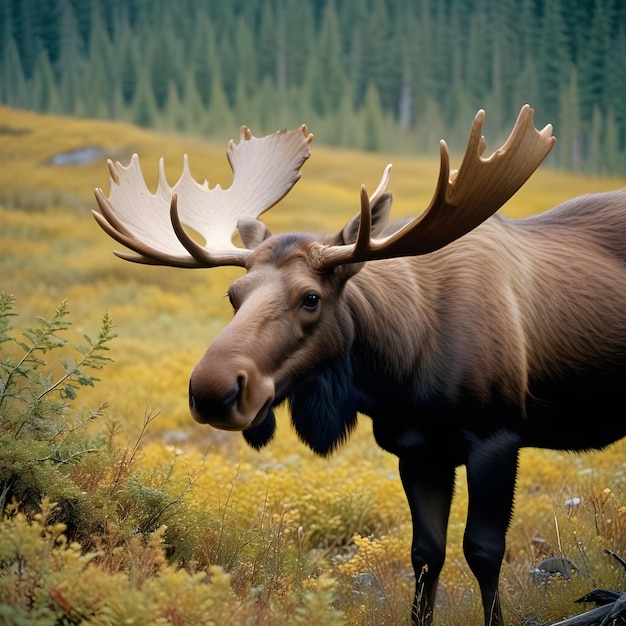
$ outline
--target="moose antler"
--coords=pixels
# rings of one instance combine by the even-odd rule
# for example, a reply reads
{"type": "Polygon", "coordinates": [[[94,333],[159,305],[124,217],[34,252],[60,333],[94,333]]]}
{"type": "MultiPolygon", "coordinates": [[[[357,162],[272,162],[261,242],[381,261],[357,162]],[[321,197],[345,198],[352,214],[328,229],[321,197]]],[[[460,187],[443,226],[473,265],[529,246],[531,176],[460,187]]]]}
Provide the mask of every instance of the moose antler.
{"type": "Polygon", "coordinates": [[[238,145],[230,140],[227,155],[233,174],[233,182],[229,188],[223,189],[218,185],[210,190],[207,180],[202,186],[191,177],[186,154],[182,175],[172,188],[165,178],[163,158],[159,163],[159,179],[155,195],[149,191],[142,175],[138,156],[134,154],[128,167],[108,161],[111,180],[109,198],[97,187],[95,194],[101,213],[93,212],[98,224],[113,238],[139,255],[116,252],[119,257],[134,262],[182,267],[213,267],[223,265],[244,266],[250,251],[233,245],[232,238],[239,220],[245,217],[257,218],[283,198],[300,178],[299,170],[310,154],[309,147],[313,136],[303,124],[299,129],[279,132],[260,138],[255,138],[247,127],[242,126],[238,145]],[[186,232],[183,224],[200,234],[206,240],[203,247],[186,232]]]}
{"type": "Polygon", "coordinates": [[[320,246],[316,253],[316,264],[321,268],[328,268],[342,264],[395,257],[421,255],[441,248],[475,228],[499,209],[528,179],[549,153],[555,141],[550,123],[538,132],[533,123],[533,109],[528,105],[523,105],[513,130],[504,145],[487,158],[481,157],[487,145],[482,134],[485,112],[481,109],[474,119],[464,157],[458,171],[450,173],[448,146],[444,140],[440,142],[440,173],[433,199],[425,211],[392,235],[382,239],[371,239],[372,207],[376,199],[384,193],[389,176],[390,165],[386,168],[376,192],[369,199],[364,185],[361,189],[361,217],[356,243],[337,246],[320,246]]]}

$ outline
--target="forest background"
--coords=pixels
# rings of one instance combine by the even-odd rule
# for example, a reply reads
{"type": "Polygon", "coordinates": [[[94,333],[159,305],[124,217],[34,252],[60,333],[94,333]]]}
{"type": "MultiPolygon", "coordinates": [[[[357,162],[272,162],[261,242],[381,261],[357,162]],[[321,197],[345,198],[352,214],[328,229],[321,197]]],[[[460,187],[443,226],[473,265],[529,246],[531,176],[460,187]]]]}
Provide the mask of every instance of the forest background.
{"type": "Polygon", "coordinates": [[[318,141],[338,147],[423,153],[435,150],[444,132],[452,148],[463,148],[467,129],[478,107],[486,109],[496,134],[506,133],[523,103],[534,106],[539,127],[552,122],[559,140],[548,162],[556,167],[605,174],[626,175],[626,3],[617,0],[177,0],[4,0],[0,1],[0,104],[48,113],[129,121],[145,127],[186,132],[205,137],[230,138],[233,128],[245,123],[258,134],[306,123],[315,130],[318,141]]]}

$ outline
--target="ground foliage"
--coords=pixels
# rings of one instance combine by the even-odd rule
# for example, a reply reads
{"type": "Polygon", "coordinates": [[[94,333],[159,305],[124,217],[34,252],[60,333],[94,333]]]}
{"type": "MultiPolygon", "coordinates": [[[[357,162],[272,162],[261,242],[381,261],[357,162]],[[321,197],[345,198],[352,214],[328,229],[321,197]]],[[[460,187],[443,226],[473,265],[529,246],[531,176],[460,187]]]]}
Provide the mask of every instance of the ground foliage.
{"type": "MultiPolygon", "coordinates": [[[[131,126],[40,116],[3,108],[4,132],[0,134],[0,436],[0,490],[3,519],[0,525],[0,624],[146,623],[197,624],[407,624],[412,588],[409,557],[410,521],[394,458],[375,447],[367,419],[362,419],[350,441],[329,460],[317,459],[298,442],[283,411],[278,411],[279,433],[271,446],[259,453],[247,449],[239,436],[192,424],[185,404],[188,374],[207,344],[229,320],[226,286],[241,270],[229,268],[204,272],[133,266],[117,259],[109,252],[114,245],[96,226],[90,215],[93,186],[109,187],[104,159],[94,164],[54,166],[53,155],[89,145],[125,160],[132,151],[140,153],[149,186],[155,185],[158,157],[163,154],[172,183],[187,151],[195,177],[229,185],[229,174],[223,147],[182,137],[151,134],[131,126]]],[[[594,588],[625,589],[624,571],[604,556],[604,549],[626,554],[626,489],[625,446],[623,441],[598,454],[578,455],[528,449],[522,454],[516,504],[502,580],[505,610],[514,625],[548,624],[583,610],[572,601],[594,588]],[[538,578],[530,572],[543,557],[568,556],[580,568],[572,580],[538,578]]],[[[374,187],[386,162],[393,161],[394,213],[414,214],[428,203],[438,169],[436,162],[317,149],[313,142],[313,154],[292,194],[266,219],[272,229],[338,229],[357,209],[360,183],[374,187]]],[[[456,500],[451,513],[448,556],[441,583],[437,624],[474,625],[480,621],[479,596],[461,551],[466,503],[464,474],[459,470],[456,500]]],[[[579,193],[623,186],[624,180],[576,177],[542,169],[503,211],[511,215],[533,213],[579,193]]]]}

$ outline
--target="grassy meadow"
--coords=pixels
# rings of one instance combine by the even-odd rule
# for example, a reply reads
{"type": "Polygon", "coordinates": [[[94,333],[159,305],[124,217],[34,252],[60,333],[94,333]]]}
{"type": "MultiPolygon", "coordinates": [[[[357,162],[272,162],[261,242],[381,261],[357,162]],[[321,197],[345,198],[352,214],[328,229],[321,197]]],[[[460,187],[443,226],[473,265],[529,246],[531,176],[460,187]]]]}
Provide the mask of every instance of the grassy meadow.
{"type": "MultiPolygon", "coordinates": [[[[186,270],[135,265],[118,259],[110,252],[121,247],[98,228],[92,216],[94,187],[110,188],[106,157],[126,163],[138,152],[149,188],[155,189],[159,157],[163,156],[170,185],[181,175],[183,153],[188,153],[192,175],[228,187],[232,176],[225,154],[226,146],[179,135],[155,134],[131,125],[46,116],[0,107],[0,291],[15,296],[16,333],[35,324],[38,316],[50,319],[61,302],[67,301],[71,324],[66,338],[80,344],[84,334],[96,336],[105,312],[111,317],[115,334],[108,355],[114,360],[96,373],[101,382],[81,389],[71,409],[81,414],[107,403],[89,430],[113,432],[117,454],[111,467],[94,467],[75,480],[84,486],[84,498],[111,482],[117,464],[125,468],[142,499],[156,493],[166,498],[146,517],[132,510],[134,493],[127,482],[127,497],[100,525],[100,536],[77,545],[41,513],[38,539],[30,538],[31,566],[45,580],[25,604],[6,568],[0,567],[0,623],[191,624],[408,624],[413,584],[410,574],[410,519],[394,458],[376,447],[368,418],[362,417],[350,441],[329,459],[318,459],[294,436],[285,411],[278,411],[278,434],[261,453],[248,449],[240,434],[218,431],[193,423],[187,408],[187,380],[196,361],[232,316],[225,290],[242,269],[186,270]],[[54,165],[55,154],[86,147],[100,148],[103,155],[88,164],[54,165]]],[[[549,624],[592,607],[572,602],[595,587],[626,589],[626,572],[603,553],[606,548],[626,556],[626,440],[602,452],[580,455],[526,449],[522,455],[515,511],[502,578],[503,606],[512,626],[549,624]],[[529,572],[546,556],[567,556],[581,569],[571,581],[556,578],[540,583],[529,572]]],[[[438,160],[326,149],[314,141],[302,178],[289,195],[263,218],[272,230],[338,230],[358,209],[360,184],[373,191],[387,162],[393,163],[391,182],[396,217],[416,214],[429,204],[438,172],[438,160]]],[[[440,606],[434,623],[474,626],[482,621],[478,590],[464,561],[461,547],[466,503],[463,471],[459,471],[457,493],[450,520],[448,554],[440,585],[440,606]]],[[[544,165],[501,212],[512,217],[539,212],[575,195],[625,186],[626,180],[556,172],[544,165]]],[[[15,512],[1,523],[11,536],[26,537],[29,524],[15,512]]],[[[7,540],[0,534],[0,563],[6,563],[7,540]]],[[[487,154],[497,147],[489,138],[489,114],[486,119],[487,154]]],[[[20,353],[14,342],[3,343],[3,353],[20,353]]],[[[58,366],[50,360],[51,377],[60,375],[58,366]]],[[[584,424],[571,427],[593,428],[593,415],[584,424]]]]}

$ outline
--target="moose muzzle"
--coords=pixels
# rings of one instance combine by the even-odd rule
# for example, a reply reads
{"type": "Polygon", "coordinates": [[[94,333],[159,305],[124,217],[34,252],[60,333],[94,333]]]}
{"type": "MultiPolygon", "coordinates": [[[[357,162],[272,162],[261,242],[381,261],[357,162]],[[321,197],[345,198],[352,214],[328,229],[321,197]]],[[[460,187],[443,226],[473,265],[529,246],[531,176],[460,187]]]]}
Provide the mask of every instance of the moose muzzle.
{"type": "Polygon", "coordinates": [[[252,361],[244,357],[234,358],[223,358],[218,351],[210,348],[193,370],[189,386],[189,403],[191,415],[195,421],[225,430],[245,430],[260,423],[265,419],[274,399],[274,384],[272,378],[261,373],[252,361]]]}

